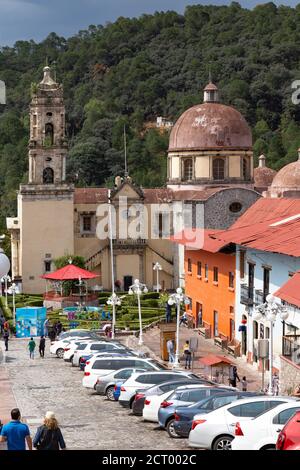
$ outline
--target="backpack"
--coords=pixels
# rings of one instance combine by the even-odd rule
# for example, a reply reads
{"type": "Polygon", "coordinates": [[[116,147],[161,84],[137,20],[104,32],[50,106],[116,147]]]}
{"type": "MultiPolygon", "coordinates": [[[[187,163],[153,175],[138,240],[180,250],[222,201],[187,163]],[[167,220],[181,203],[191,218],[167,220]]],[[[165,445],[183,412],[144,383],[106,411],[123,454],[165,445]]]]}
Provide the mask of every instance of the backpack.
{"type": "Polygon", "coordinates": [[[59,450],[58,439],[58,430],[56,429],[53,430],[49,429],[45,426],[43,426],[43,427],[38,445],[37,444],[37,449],[40,450],[59,450]]]}

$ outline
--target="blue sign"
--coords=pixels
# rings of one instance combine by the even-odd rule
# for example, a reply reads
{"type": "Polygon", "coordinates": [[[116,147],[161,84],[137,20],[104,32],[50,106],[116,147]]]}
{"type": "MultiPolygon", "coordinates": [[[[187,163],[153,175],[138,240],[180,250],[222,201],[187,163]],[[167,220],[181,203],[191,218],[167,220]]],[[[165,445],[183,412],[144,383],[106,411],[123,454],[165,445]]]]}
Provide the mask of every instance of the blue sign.
{"type": "Polygon", "coordinates": [[[20,338],[40,336],[44,334],[44,324],[46,317],[47,309],[44,307],[26,307],[22,308],[16,308],[16,337],[20,338]]]}

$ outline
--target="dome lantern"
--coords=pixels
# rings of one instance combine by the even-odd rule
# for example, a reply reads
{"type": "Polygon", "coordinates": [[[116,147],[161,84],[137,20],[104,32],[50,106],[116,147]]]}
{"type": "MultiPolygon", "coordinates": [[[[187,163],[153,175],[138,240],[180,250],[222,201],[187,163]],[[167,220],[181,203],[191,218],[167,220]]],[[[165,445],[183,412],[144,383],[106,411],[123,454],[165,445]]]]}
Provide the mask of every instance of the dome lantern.
{"type": "Polygon", "coordinates": [[[218,87],[210,81],[206,86],[204,89],[204,100],[203,98],[204,103],[218,103],[219,101],[219,94],[218,87]]]}

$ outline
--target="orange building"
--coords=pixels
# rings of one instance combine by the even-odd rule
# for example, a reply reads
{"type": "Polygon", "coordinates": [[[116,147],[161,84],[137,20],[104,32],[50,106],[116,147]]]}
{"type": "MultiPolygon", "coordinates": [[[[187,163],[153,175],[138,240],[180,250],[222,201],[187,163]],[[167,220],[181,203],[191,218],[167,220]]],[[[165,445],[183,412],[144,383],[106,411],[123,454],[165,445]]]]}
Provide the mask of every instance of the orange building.
{"type": "Polygon", "coordinates": [[[188,308],[187,312],[192,314],[195,326],[206,326],[210,337],[218,337],[230,341],[234,339],[235,331],[235,314],[234,310],[235,300],[235,248],[229,246],[224,247],[224,243],[209,237],[210,230],[204,230],[201,243],[199,243],[199,249],[196,247],[191,248],[190,242],[182,239],[177,241],[185,246],[185,293],[191,300],[191,304],[188,308]]]}

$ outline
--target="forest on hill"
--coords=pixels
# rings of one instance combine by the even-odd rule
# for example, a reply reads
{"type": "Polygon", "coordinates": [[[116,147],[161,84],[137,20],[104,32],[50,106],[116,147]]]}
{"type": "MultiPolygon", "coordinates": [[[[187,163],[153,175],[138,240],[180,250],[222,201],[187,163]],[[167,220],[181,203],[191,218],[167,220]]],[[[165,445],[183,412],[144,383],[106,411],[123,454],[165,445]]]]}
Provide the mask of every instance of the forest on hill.
{"type": "Polygon", "coordinates": [[[166,176],[166,153],[168,145],[168,133],[160,133],[154,128],[144,131],[146,125],[161,115],[175,121],[185,109],[202,101],[202,90],[207,82],[210,67],[214,83],[218,84],[223,102],[234,106],[242,112],[253,130],[255,158],[263,151],[267,156],[267,165],[276,169],[297,158],[297,149],[300,145],[300,106],[292,103],[292,82],[300,78],[300,4],[294,8],[266,3],[248,11],[235,2],[229,6],[188,6],[183,15],[172,11],[130,19],[121,17],[115,22],[104,25],[93,25],[67,40],[52,32],[43,42],[17,41],[14,46],[0,48],[0,79],[6,81],[8,97],[7,106],[0,105],[0,229],[4,229],[4,217],[16,215],[16,193],[19,183],[27,180],[27,148],[29,129],[28,110],[31,84],[41,80],[46,58],[55,70],[58,82],[63,82],[68,123],[67,129],[70,146],[68,161],[68,175],[77,185],[86,186],[110,184],[115,176],[123,173],[123,129],[125,123],[127,129],[129,173],[135,181],[145,187],[164,185],[166,176]]]}

